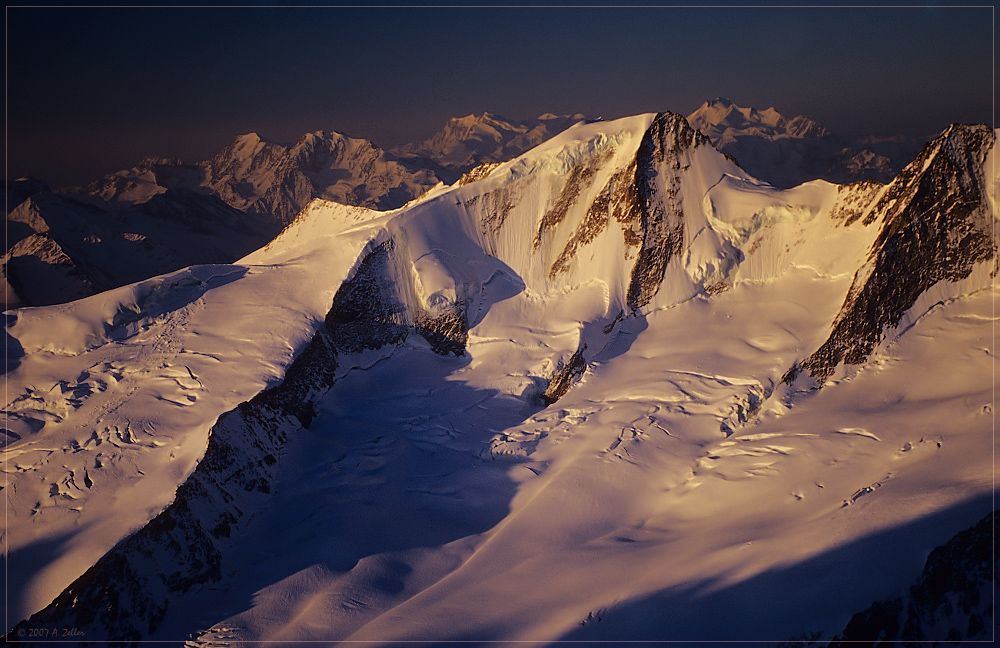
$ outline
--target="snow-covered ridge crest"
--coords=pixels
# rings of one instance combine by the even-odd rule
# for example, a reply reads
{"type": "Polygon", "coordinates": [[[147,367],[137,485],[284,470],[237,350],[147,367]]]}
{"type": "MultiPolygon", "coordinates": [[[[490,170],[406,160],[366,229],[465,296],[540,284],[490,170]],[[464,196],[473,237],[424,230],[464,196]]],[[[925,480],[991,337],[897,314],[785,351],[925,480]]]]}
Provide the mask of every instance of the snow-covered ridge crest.
{"type": "MultiPolygon", "coordinates": [[[[799,233],[816,215],[828,212],[835,195],[834,186],[821,182],[783,192],[753,179],[712,148],[704,136],[690,128],[682,116],[644,114],[607,123],[578,124],[521,157],[492,169],[485,179],[444,190],[383,218],[385,233],[376,244],[394,239],[393,258],[408,258],[400,300],[409,305],[408,323],[443,308],[466,309],[478,301],[490,282],[506,276],[509,288],[543,300],[554,295],[588,294],[591,285],[599,289],[579,304],[593,325],[584,328],[601,331],[644,307],[662,308],[738,280],[770,280],[791,267],[794,258],[817,257],[810,251],[775,252],[787,261],[761,263],[755,251],[783,224],[799,233]]],[[[821,272],[839,272],[836,257],[822,255],[811,263],[821,272]]],[[[323,203],[315,203],[302,215],[325,210],[323,203]]],[[[591,354],[604,346],[599,339],[590,340],[591,354]]],[[[591,335],[579,333],[573,353],[591,335]]],[[[462,310],[470,328],[479,320],[462,310]]]]}

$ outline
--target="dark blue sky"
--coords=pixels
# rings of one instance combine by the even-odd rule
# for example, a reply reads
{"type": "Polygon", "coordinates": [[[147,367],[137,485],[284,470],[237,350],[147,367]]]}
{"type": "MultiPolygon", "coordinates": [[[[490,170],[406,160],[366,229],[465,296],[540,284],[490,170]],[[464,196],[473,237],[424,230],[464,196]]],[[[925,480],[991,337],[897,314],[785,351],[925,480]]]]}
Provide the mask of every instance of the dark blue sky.
{"type": "Polygon", "coordinates": [[[335,130],[388,146],[428,137],[452,116],[491,111],[519,120],[552,113],[577,112],[607,118],[667,109],[687,114],[707,99],[723,95],[744,106],[774,107],[785,115],[805,114],[842,135],[935,134],[953,122],[993,122],[993,9],[922,6],[879,8],[628,8],[142,8],[7,8],[8,176],[36,175],[56,186],[83,182],[134,164],[147,155],[176,156],[191,162],[212,156],[240,133],[255,131],[267,139],[287,142],[312,129],[335,130]]]}

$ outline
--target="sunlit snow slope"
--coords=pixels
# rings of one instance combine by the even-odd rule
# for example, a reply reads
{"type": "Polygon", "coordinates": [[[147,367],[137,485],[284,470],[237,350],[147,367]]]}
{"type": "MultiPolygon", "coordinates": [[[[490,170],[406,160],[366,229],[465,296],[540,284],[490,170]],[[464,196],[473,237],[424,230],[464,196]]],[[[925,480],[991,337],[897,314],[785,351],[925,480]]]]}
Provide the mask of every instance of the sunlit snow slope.
{"type": "Polygon", "coordinates": [[[201,266],[62,306],[9,312],[9,344],[25,353],[7,374],[9,431],[5,460],[10,627],[77,627],[80,640],[191,640],[195,645],[304,640],[373,642],[637,639],[767,641],[833,637],[858,609],[898,593],[917,577],[928,551],[992,510],[995,218],[998,191],[993,132],[984,127],[951,127],[892,183],[839,186],[818,180],[783,192],[748,177],[678,115],[667,113],[575,126],[531,151],[387,215],[315,201],[271,245],[230,266],[201,266]]]}

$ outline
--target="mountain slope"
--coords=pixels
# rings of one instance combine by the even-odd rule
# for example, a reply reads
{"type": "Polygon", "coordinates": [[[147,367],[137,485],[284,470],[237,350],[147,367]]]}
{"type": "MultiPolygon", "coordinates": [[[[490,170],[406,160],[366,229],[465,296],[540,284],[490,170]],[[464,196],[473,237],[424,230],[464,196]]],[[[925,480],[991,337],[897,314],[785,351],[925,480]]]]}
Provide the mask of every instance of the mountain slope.
{"type": "MultiPolygon", "coordinates": [[[[33,593],[17,630],[54,624],[80,628],[82,640],[190,639],[197,644],[311,640],[373,642],[645,639],[778,640],[807,631],[830,638],[872,600],[895,594],[918,574],[925,552],[982,516],[991,493],[992,258],[977,253],[939,306],[915,300],[892,335],[851,372],[831,373],[821,388],[782,383],[789,367],[822,347],[873,250],[900,223],[933,219],[918,200],[896,201],[905,216],[875,206],[887,191],[919,196],[920,172],[887,189],[813,182],[785,192],[755,180],[717,151],[679,115],[667,113],[575,126],[516,159],[482,170],[473,181],[435,189],[406,208],[380,215],[316,200],[271,244],[230,266],[204,267],[57,308],[20,311],[7,331],[25,353],[7,380],[18,399],[6,408],[23,423],[6,447],[20,458],[8,478],[15,517],[5,541],[19,562],[50,552],[16,575],[17,591],[33,593]],[[121,338],[151,363],[133,378],[132,415],[123,405],[102,409],[101,424],[142,445],[110,467],[86,439],[94,407],[120,393],[98,373],[120,353],[110,341],[121,338]],[[162,488],[129,490],[130,520],[111,514],[125,484],[153,481],[162,488]],[[89,366],[94,371],[72,383],[62,378],[89,366]],[[177,490],[172,502],[161,496],[167,483],[177,490]]],[[[962,141],[961,164],[941,165],[936,186],[986,191],[988,214],[972,209],[973,221],[995,217],[994,149],[976,128],[951,131],[940,142],[962,141]]],[[[968,262],[944,257],[942,268],[968,262]]]]}
{"type": "Polygon", "coordinates": [[[282,224],[288,224],[314,197],[381,210],[396,208],[442,181],[432,170],[407,168],[404,164],[366,140],[346,137],[338,133],[319,132],[303,135],[292,147],[262,141],[254,134],[243,136],[204,165],[207,174],[203,184],[229,204],[241,210],[270,215],[282,224]]]}
{"type": "Polygon", "coordinates": [[[919,579],[902,597],[877,602],[865,610],[853,616],[843,631],[830,644],[830,648],[841,648],[859,641],[877,640],[885,646],[893,642],[932,642],[971,640],[984,642],[992,639],[995,628],[994,594],[996,585],[996,562],[995,511],[967,529],[963,530],[929,555],[919,579]]]}
{"type": "Polygon", "coordinates": [[[449,120],[442,131],[426,141],[398,147],[387,153],[369,141],[332,132],[319,131],[303,135],[296,143],[288,145],[265,141],[254,133],[243,135],[211,159],[191,165],[174,159],[148,158],[134,168],[110,175],[82,188],[67,190],[71,195],[116,207],[140,204],[169,189],[183,188],[216,196],[231,207],[284,227],[312,200],[316,198],[383,211],[399,207],[443,181],[450,183],[482,162],[503,162],[528,150],[583,119],[583,115],[559,116],[546,114],[531,122],[513,122],[486,112],[480,117],[471,116],[449,120]]]}
{"type": "MultiPolygon", "coordinates": [[[[453,182],[482,160],[498,162],[514,157],[567,128],[577,117],[545,115],[534,122],[514,123],[487,114],[482,117],[453,120],[429,142],[400,149],[399,156],[384,152],[369,141],[321,131],[306,134],[291,146],[268,142],[253,133],[240,137],[212,159],[192,165],[168,158],[146,158],[138,166],[104,177],[83,188],[63,189],[64,198],[53,196],[43,184],[27,179],[8,186],[9,210],[41,190],[46,218],[58,223],[49,233],[21,241],[36,232],[27,226],[24,215],[8,216],[8,255],[3,261],[5,306],[9,308],[60,303],[198,263],[228,263],[263,245],[315,198],[380,210],[398,208],[443,181],[453,182]],[[141,231],[117,231],[131,220],[153,216],[162,227],[152,227],[146,221],[141,231]],[[86,242],[76,233],[90,227],[95,233],[86,242]],[[91,249],[100,250],[95,263],[90,262],[91,249]]],[[[38,211],[37,206],[24,206],[21,211],[38,211]]]]}

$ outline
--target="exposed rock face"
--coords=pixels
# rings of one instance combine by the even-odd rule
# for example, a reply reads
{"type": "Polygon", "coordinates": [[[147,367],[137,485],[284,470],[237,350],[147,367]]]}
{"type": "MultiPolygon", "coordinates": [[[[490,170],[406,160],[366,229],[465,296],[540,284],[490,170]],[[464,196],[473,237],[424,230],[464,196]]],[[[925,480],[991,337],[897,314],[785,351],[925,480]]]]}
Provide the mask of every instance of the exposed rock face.
{"type": "Polygon", "coordinates": [[[468,171],[460,177],[457,183],[460,186],[481,180],[487,177],[501,163],[497,162],[485,162],[468,171]]]}
{"type": "Polygon", "coordinates": [[[583,355],[586,350],[587,346],[583,345],[557,371],[550,381],[548,386],[541,397],[544,404],[548,406],[555,402],[567,392],[575,381],[586,371],[587,363],[583,355]]]}
{"type": "Polygon", "coordinates": [[[868,211],[884,186],[878,182],[865,180],[845,185],[839,185],[837,200],[831,211],[831,217],[842,220],[846,226],[858,220],[868,211]]]}
{"type": "Polygon", "coordinates": [[[546,211],[541,220],[538,232],[535,237],[533,246],[536,250],[540,246],[543,235],[554,228],[565,219],[568,211],[578,200],[581,194],[591,183],[596,173],[612,155],[614,151],[610,149],[602,154],[582,161],[573,167],[554,204],[546,211]]]}
{"type": "Polygon", "coordinates": [[[628,295],[628,305],[633,311],[649,303],[661,284],[666,266],[673,257],[682,251],[684,243],[683,213],[680,195],[680,155],[684,150],[708,143],[708,139],[701,133],[692,129],[682,116],[671,113],[660,113],[646,132],[636,157],[636,168],[632,187],[626,199],[621,222],[632,224],[635,238],[625,237],[628,243],[641,237],[639,254],[632,272],[628,295]],[[668,174],[664,196],[657,201],[655,179],[659,173],[668,174]]]}
{"type": "Polygon", "coordinates": [[[901,646],[916,642],[936,642],[982,641],[992,639],[996,625],[993,598],[996,585],[996,545],[995,534],[996,512],[992,512],[972,527],[957,534],[945,544],[933,550],[927,560],[918,582],[899,598],[877,602],[867,609],[854,615],[842,632],[828,645],[832,648],[843,648],[847,646],[901,646]]]}
{"type": "Polygon", "coordinates": [[[224,543],[239,527],[246,513],[263,504],[274,474],[273,468],[290,426],[291,415],[281,403],[294,402],[303,394],[293,393],[295,380],[263,393],[220,418],[212,430],[205,456],[194,472],[178,490],[175,501],[148,524],[118,544],[41,611],[13,628],[8,637],[18,637],[18,631],[27,628],[72,626],[88,640],[112,640],[122,644],[135,643],[154,631],[167,613],[170,597],[188,591],[193,587],[218,581],[222,576],[224,543]]]}
{"type": "Polygon", "coordinates": [[[397,299],[390,269],[390,256],[395,248],[391,240],[378,246],[366,255],[354,277],[349,281],[344,283],[335,296],[332,308],[326,318],[326,327],[335,337],[340,348],[347,352],[356,352],[369,348],[376,348],[402,340],[407,334],[405,308],[397,299]]]}
{"type": "MultiPolygon", "coordinates": [[[[568,240],[562,252],[552,265],[549,273],[550,279],[565,271],[579,248],[594,240],[613,219],[621,226],[626,248],[638,248],[628,283],[627,304],[632,315],[648,304],[660,289],[667,265],[684,250],[685,226],[681,195],[682,157],[685,152],[709,143],[707,137],[691,128],[683,116],[672,113],[659,113],[644,134],[634,159],[629,165],[614,174],[593,200],[577,230],[568,240]]],[[[599,168],[610,159],[613,149],[575,166],[554,205],[544,216],[534,244],[536,249],[544,233],[560,222],[599,168]]],[[[585,343],[559,369],[542,396],[543,402],[549,405],[565,394],[586,368],[585,343]]],[[[605,335],[613,329],[613,323],[605,327],[605,335]]]]}
{"type": "Polygon", "coordinates": [[[436,316],[431,316],[425,313],[418,314],[415,324],[415,330],[431,344],[432,350],[440,355],[450,355],[463,356],[468,338],[468,325],[466,312],[458,306],[436,316]]]}
{"type": "MultiPolygon", "coordinates": [[[[857,273],[827,341],[800,366],[822,382],[839,363],[862,364],[883,339],[885,329],[895,328],[906,310],[913,306],[919,296],[939,281],[955,282],[968,277],[976,264],[993,259],[996,253],[992,232],[983,164],[995,137],[987,126],[952,126],[924,149],[868,210],[863,222],[868,225],[881,217],[882,227],[866,263],[857,273]]],[[[860,211],[847,218],[848,224],[860,218],[860,211]]]]}

